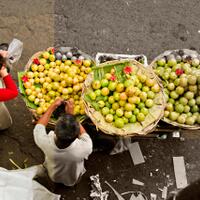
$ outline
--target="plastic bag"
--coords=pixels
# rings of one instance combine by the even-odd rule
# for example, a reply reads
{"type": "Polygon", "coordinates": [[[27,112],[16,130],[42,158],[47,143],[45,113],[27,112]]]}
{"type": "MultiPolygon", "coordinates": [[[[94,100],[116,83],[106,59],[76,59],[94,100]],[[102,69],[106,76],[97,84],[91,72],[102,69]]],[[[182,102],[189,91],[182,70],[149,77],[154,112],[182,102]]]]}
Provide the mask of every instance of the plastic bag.
{"type": "Polygon", "coordinates": [[[16,62],[20,59],[22,53],[23,47],[23,43],[19,40],[14,38],[10,44],[8,48],[8,59],[10,64],[12,64],[16,62]]]}

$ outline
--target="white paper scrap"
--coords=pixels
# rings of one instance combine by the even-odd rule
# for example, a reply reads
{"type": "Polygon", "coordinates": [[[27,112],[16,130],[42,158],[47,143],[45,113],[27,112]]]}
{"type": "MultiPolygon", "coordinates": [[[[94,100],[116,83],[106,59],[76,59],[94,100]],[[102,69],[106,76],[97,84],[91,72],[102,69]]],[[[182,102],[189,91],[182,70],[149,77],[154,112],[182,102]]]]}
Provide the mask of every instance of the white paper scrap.
{"type": "Polygon", "coordinates": [[[145,162],[144,158],[142,153],[138,142],[133,142],[135,143],[128,144],[128,148],[132,158],[134,165],[140,164],[145,162]]]}
{"type": "Polygon", "coordinates": [[[174,171],[175,172],[176,184],[178,189],[183,188],[184,188],[188,185],[187,181],[186,172],[184,160],[184,157],[182,156],[178,157],[173,157],[174,171]]]}
{"type": "Polygon", "coordinates": [[[140,181],[133,178],[132,180],[132,184],[143,186],[144,186],[144,183],[140,181]]]}

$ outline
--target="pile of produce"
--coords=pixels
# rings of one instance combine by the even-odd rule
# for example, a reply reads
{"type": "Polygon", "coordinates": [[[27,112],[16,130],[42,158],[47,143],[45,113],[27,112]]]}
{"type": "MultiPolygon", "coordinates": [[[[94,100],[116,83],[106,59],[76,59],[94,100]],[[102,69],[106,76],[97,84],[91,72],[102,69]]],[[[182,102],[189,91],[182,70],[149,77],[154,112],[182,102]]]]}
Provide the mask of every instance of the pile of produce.
{"type": "Polygon", "coordinates": [[[161,55],[156,58],[152,64],[155,72],[159,77],[162,81],[164,88],[165,96],[167,103],[165,108],[164,117],[164,121],[165,121],[174,125],[186,128],[196,129],[200,128],[200,58],[197,52],[189,50],[176,50],[172,51],[168,51],[161,55]]]}
{"type": "Polygon", "coordinates": [[[22,93],[27,106],[31,109],[36,117],[43,114],[48,108],[53,101],[58,97],[65,99],[63,100],[73,99],[75,105],[74,110],[75,115],[80,116],[85,115],[85,111],[83,102],[81,99],[82,86],[87,76],[87,74],[91,72],[91,68],[94,63],[89,56],[83,53],[75,48],[68,48],[63,47],[56,50],[54,48],[50,48],[45,51],[34,54],[27,64],[24,72],[19,72],[18,76],[20,88],[21,93],[22,93]]]}
{"type": "Polygon", "coordinates": [[[124,60],[120,61],[112,61],[101,64],[97,67],[93,68],[93,72],[89,74],[85,82],[83,96],[86,106],[86,112],[96,126],[106,133],[111,134],[124,135],[145,134],[152,130],[163,115],[164,107],[164,94],[162,93],[162,89],[153,71],[146,68],[141,64],[133,60],[124,60]]]}

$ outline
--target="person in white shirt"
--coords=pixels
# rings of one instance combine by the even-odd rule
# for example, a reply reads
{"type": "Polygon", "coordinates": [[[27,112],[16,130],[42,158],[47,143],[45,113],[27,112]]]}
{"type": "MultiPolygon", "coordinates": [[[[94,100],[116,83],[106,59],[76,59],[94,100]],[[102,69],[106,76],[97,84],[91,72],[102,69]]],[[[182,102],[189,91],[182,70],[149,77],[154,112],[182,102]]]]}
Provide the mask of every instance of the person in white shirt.
{"type": "Polygon", "coordinates": [[[73,115],[73,105],[72,101],[67,101],[65,106],[66,114],[60,116],[55,126],[55,131],[50,131],[47,135],[46,127],[52,114],[56,109],[59,106],[63,103],[63,99],[57,99],[48,109],[42,117],[38,121],[33,133],[35,142],[39,148],[43,151],[45,155],[45,159],[44,166],[47,170],[48,174],[52,181],[57,183],[61,183],[67,186],[73,186],[80,180],[81,176],[85,173],[84,162],[92,152],[92,141],[90,137],[80,123],[75,120],[77,119],[73,115]]]}

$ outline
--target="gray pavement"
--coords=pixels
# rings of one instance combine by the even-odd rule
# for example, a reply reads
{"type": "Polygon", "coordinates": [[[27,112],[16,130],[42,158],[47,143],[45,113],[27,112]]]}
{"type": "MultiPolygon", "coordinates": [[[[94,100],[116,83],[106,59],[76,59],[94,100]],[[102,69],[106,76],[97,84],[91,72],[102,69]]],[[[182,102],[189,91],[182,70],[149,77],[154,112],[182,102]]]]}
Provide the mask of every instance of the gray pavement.
{"type": "MultiPolygon", "coordinates": [[[[165,50],[172,49],[191,48],[200,51],[200,5],[198,0],[179,0],[175,1],[153,0],[152,1],[138,0],[78,0],[74,1],[64,0],[22,1],[24,0],[12,1],[6,1],[0,0],[0,42],[9,42],[13,37],[17,37],[24,42],[24,49],[22,57],[13,72],[14,77],[16,78],[16,72],[22,69],[32,54],[53,45],[58,46],[77,46],[83,51],[94,56],[96,52],[106,52],[138,54],[142,53],[147,55],[149,62],[156,56],[165,50]]],[[[117,199],[103,181],[108,180],[120,193],[132,190],[140,190],[149,198],[150,192],[158,194],[158,199],[161,199],[161,193],[157,188],[163,188],[167,183],[171,183],[168,194],[176,189],[172,160],[172,156],[184,156],[185,158],[188,182],[192,182],[199,178],[199,171],[200,165],[199,161],[200,141],[199,131],[183,131],[184,142],[178,139],[172,139],[170,135],[167,140],[160,140],[155,138],[139,139],[133,139],[140,143],[141,149],[145,157],[145,163],[137,166],[133,165],[131,158],[128,152],[112,156],[110,156],[102,152],[92,154],[86,164],[87,172],[77,186],[72,188],[67,188],[61,185],[54,184],[47,179],[39,180],[48,188],[54,192],[62,194],[63,198],[67,200],[82,199],[89,199],[90,184],[89,176],[99,173],[103,188],[110,191],[110,200],[117,199]],[[135,178],[145,183],[144,187],[132,185],[132,178],[135,178]]],[[[34,143],[32,135],[33,126],[31,123],[31,116],[22,100],[20,96],[15,100],[8,102],[8,106],[14,121],[12,126],[8,131],[1,132],[0,139],[0,166],[9,169],[14,168],[9,159],[13,159],[20,167],[24,167],[24,163],[29,166],[43,162],[44,158],[42,152],[38,149],[34,143]]],[[[128,200],[130,196],[123,196],[128,200]]]]}

